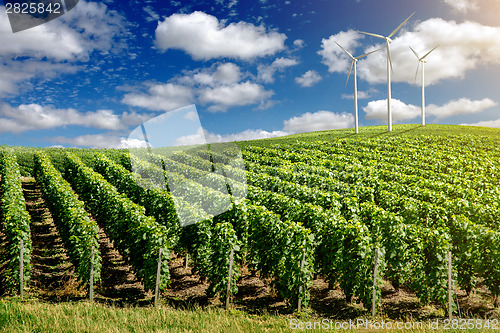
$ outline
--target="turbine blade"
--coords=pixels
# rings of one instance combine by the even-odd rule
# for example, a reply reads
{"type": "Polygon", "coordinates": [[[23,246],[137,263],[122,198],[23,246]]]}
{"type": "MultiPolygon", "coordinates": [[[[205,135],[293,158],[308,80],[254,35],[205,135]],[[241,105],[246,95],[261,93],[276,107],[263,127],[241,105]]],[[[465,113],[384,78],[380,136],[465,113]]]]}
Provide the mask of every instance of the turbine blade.
{"type": "Polygon", "coordinates": [[[439,46],[437,46],[432,49],[419,60],[422,60],[426,57],[434,50],[439,46]]]}
{"type": "Polygon", "coordinates": [[[357,32],[368,35],[383,39],[385,39],[385,37],[381,35],[377,34],[370,33],[366,32],[358,31],[357,32]]]}
{"type": "Polygon", "coordinates": [[[413,52],[417,58],[418,59],[420,60],[420,57],[416,51],[410,46],[409,47],[413,52]]]}
{"type": "Polygon", "coordinates": [[[390,54],[390,51],[389,44],[387,41],[386,45],[387,51],[387,55],[391,69],[391,73],[392,71],[393,73],[392,62],[390,54]]]}
{"type": "Polygon", "coordinates": [[[354,58],[351,63],[351,64],[348,75],[345,86],[347,86],[348,81],[350,76],[353,65],[356,60],[354,58]]]}
{"type": "Polygon", "coordinates": [[[336,44],[347,54],[354,60],[354,57],[350,54],[352,53],[350,53],[339,44],[335,41],[336,44]]]}
{"type": "Polygon", "coordinates": [[[415,14],[415,12],[412,14],[404,21],[388,36],[388,38],[392,37],[411,17],[415,14]]]}
{"type": "Polygon", "coordinates": [[[372,51],[364,54],[355,58],[356,59],[360,59],[366,56],[375,52],[380,51],[380,49],[379,49],[372,51]]]}
{"type": "Polygon", "coordinates": [[[416,71],[414,81],[414,85],[416,82],[416,80],[419,68],[420,62],[419,60],[418,63],[416,71]]]}

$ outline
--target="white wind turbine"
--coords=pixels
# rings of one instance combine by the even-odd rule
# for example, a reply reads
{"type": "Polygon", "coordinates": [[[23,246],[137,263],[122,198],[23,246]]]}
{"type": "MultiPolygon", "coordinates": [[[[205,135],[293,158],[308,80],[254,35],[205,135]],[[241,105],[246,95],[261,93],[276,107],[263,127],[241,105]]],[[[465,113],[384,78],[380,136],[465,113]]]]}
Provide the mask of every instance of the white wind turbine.
{"type": "Polygon", "coordinates": [[[437,48],[437,46],[432,49],[428,52],[422,57],[420,57],[416,51],[410,46],[409,45],[410,48],[417,58],[419,62],[418,63],[414,81],[415,83],[420,63],[422,63],[422,104],[421,108],[422,122],[422,126],[426,125],[425,124],[425,91],[424,86],[425,88],[424,81],[424,64],[427,62],[423,60],[431,53],[431,52],[437,48]]]}
{"type": "Polygon", "coordinates": [[[359,133],[358,132],[358,116],[357,95],[357,67],[356,65],[358,60],[368,55],[377,51],[379,50],[376,50],[369,52],[357,57],[355,57],[345,49],[339,44],[335,42],[352,60],[348,76],[346,82],[346,86],[349,79],[351,72],[354,66],[354,106],[355,128],[355,134],[359,133]]]}
{"type": "Polygon", "coordinates": [[[399,29],[416,13],[414,12],[393,31],[387,37],[377,34],[370,33],[366,32],[358,31],[357,32],[383,39],[386,41],[387,57],[387,97],[388,119],[388,131],[392,131],[392,122],[391,99],[391,80],[392,62],[390,56],[390,51],[389,44],[392,42],[391,37],[394,36],[399,29]]]}

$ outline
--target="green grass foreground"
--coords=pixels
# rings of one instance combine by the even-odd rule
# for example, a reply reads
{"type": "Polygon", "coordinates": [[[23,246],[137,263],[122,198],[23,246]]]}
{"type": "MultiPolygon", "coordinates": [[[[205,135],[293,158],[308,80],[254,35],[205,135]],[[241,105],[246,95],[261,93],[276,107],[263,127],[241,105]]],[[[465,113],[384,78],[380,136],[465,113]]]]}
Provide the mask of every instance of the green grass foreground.
{"type": "MultiPolygon", "coordinates": [[[[214,308],[185,310],[162,306],[158,308],[148,307],[117,307],[85,302],[46,303],[38,300],[22,300],[18,298],[0,299],[0,333],[23,332],[121,332],[255,332],[382,332],[386,331],[395,332],[463,332],[463,330],[444,329],[441,321],[438,329],[428,329],[428,321],[422,321],[423,328],[405,329],[367,329],[362,326],[359,330],[349,329],[319,328],[323,320],[327,319],[312,317],[306,314],[297,314],[293,316],[254,315],[236,310],[228,311],[214,308]],[[315,321],[317,325],[316,329],[307,325],[314,325],[315,321]],[[291,325],[292,320],[294,329],[291,325]]],[[[388,323],[387,319],[381,318],[363,320],[381,323],[388,323]]],[[[480,330],[465,330],[469,332],[498,332],[498,330],[478,329],[480,330]]],[[[347,323],[348,319],[338,321],[347,323]]],[[[402,324],[411,322],[401,320],[402,324]]]]}
{"type": "Polygon", "coordinates": [[[162,307],[157,308],[149,307],[117,307],[85,302],[46,303],[34,300],[22,301],[18,299],[0,300],[0,333],[19,332],[143,332],[289,332],[289,318],[266,315],[261,316],[251,315],[238,311],[225,311],[221,309],[206,309],[184,310],[162,307]]]}

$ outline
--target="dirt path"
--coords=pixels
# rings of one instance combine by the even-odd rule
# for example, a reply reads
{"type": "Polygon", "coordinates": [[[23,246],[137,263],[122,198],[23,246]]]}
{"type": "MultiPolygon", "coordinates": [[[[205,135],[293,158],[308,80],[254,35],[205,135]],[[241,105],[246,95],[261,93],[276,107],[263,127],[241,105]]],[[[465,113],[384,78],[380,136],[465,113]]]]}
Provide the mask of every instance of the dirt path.
{"type": "Polygon", "coordinates": [[[59,300],[77,297],[80,292],[73,274],[74,269],[67,256],[63,244],[56,227],[53,221],[52,216],[43,198],[40,186],[35,182],[34,178],[23,178],[22,185],[27,209],[31,217],[32,257],[32,266],[30,286],[31,291],[43,298],[50,300],[59,300]]]}
{"type": "Polygon", "coordinates": [[[101,227],[99,230],[99,249],[101,253],[102,261],[102,265],[101,274],[102,280],[96,289],[96,300],[102,302],[114,303],[118,305],[129,304],[135,304],[139,305],[143,304],[150,303],[152,295],[145,292],[143,286],[138,280],[132,270],[131,266],[126,264],[123,258],[113,246],[112,242],[101,227]]]}

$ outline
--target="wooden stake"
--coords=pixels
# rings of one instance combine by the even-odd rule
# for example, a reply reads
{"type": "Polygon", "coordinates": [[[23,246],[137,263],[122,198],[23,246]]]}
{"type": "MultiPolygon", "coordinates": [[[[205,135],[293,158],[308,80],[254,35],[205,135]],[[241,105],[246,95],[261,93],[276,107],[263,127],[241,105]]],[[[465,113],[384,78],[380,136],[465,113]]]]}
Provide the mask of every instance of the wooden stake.
{"type": "Polygon", "coordinates": [[[22,238],[21,237],[20,244],[20,293],[21,299],[24,295],[24,242],[22,238]]]}
{"type": "Polygon", "coordinates": [[[376,308],[377,287],[378,265],[379,250],[377,247],[375,250],[374,264],[373,283],[372,305],[372,317],[375,316],[376,308]]]}
{"type": "Polygon", "coordinates": [[[158,259],[157,273],[155,291],[155,299],[154,303],[155,307],[158,305],[159,297],[159,287],[161,275],[161,264],[162,254],[162,250],[160,247],[158,259]]]}
{"type": "MultiPolygon", "coordinates": [[[[302,311],[301,310],[301,300],[300,295],[302,294],[303,286],[301,286],[303,285],[299,286],[299,290],[298,307],[298,312],[302,311]]],[[[301,273],[305,264],[305,249],[303,249],[303,255],[302,260],[300,266],[300,271],[301,273]]]]}
{"type": "Polygon", "coordinates": [[[448,311],[448,317],[451,321],[452,317],[452,306],[453,302],[452,277],[452,254],[450,250],[448,253],[448,294],[449,298],[448,311]]]}
{"type": "Polygon", "coordinates": [[[188,269],[189,253],[186,253],[185,260],[185,269],[188,269]]]}
{"type": "Polygon", "coordinates": [[[93,297],[94,279],[94,246],[92,246],[91,249],[91,255],[90,270],[90,274],[89,293],[89,298],[90,302],[93,302],[93,297]]]}
{"type": "Polygon", "coordinates": [[[234,253],[234,248],[231,248],[230,255],[229,269],[228,276],[228,280],[226,296],[226,305],[225,303],[226,310],[229,309],[230,304],[231,288],[232,273],[233,269],[234,253]]]}

